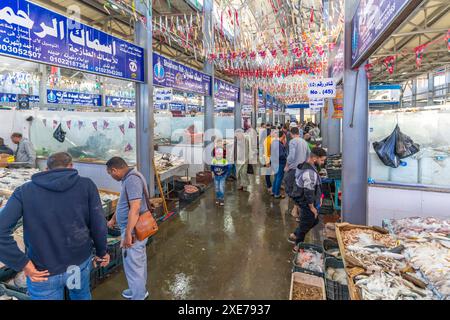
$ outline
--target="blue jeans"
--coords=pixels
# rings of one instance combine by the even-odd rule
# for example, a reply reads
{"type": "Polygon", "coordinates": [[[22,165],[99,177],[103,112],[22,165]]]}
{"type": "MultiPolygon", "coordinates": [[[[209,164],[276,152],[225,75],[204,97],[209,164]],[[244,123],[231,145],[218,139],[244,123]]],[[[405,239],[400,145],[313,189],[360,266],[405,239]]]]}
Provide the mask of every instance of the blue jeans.
{"type": "MultiPolygon", "coordinates": [[[[130,248],[122,250],[124,270],[128,284],[128,288],[131,290],[132,296],[131,300],[144,300],[147,291],[146,287],[147,281],[147,265],[146,244],[148,240],[140,241],[136,239],[135,243],[130,248]]],[[[122,235],[122,239],[125,237],[122,235]]]]}
{"type": "Polygon", "coordinates": [[[216,176],[215,175],[214,180],[216,195],[216,199],[219,200],[224,200],[225,188],[226,177],[224,176],[216,176]]]}
{"type": "Polygon", "coordinates": [[[90,258],[78,266],[80,273],[79,272],[80,277],[78,278],[77,268],[61,274],[48,277],[48,280],[43,282],[33,282],[27,277],[28,292],[32,300],[64,300],[64,291],[66,286],[69,290],[69,294],[70,300],[91,300],[90,283],[90,273],[92,262],[92,258],[90,258]]]}
{"type": "Polygon", "coordinates": [[[275,197],[276,196],[280,196],[280,190],[284,175],[284,165],[280,164],[278,167],[278,170],[275,175],[272,191],[275,197]]]}

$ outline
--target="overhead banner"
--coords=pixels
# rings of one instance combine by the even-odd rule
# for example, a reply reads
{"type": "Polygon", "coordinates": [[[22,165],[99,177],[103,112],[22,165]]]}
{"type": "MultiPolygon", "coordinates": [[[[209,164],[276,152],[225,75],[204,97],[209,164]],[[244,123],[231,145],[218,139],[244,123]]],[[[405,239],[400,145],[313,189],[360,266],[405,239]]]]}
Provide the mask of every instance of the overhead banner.
{"type": "Polygon", "coordinates": [[[224,81],[218,79],[214,79],[214,97],[217,99],[236,102],[239,102],[239,89],[238,87],[224,81]]]}
{"type": "Polygon", "coordinates": [[[336,87],[335,82],[333,78],[326,78],[322,79],[309,79],[308,82],[308,96],[310,100],[318,99],[323,98],[334,98],[336,94],[336,87]]]}
{"type": "Polygon", "coordinates": [[[114,107],[131,108],[135,108],[136,106],[136,100],[132,98],[128,98],[113,96],[106,96],[106,106],[109,107],[114,107]]]}
{"type": "Polygon", "coordinates": [[[35,4],[24,0],[1,0],[0,5],[0,54],[30,60],[37,62],[120,78],[144,82],[144,49],[125,41],[35,4]]]}
{"type": "Polygon", "coordinates": [[[258,92],[258,113],[265,113],[266,106],[264,100],[263,94],[260,92],[258,92]]]}
{"type": "Polygon", "coordinates": [[[177,89],[183,91],[191,92],[206,96],[211,96],[211,77],[201,72],[178,63],[162,56],[156,53],[153,53],[153,73],[154,85],[177,89]]]}
{"type": "MultiPolygon", "coordinates": [[[[361,61],[363,61],[371,49],[376,50],[375,42],[383,38],[383,34],[405,8],[408,3],[414,2],[410,0],[361,0],[351,23],[352,25],[352,55],[351,59],[352,63],[352,67],[356,67],[361,61]]],[[[414,1],[415,2],[419,3],[422,1],[414,1]]]]}
{"type": "Polygon", "coordinates": [[[74,92],[69,92],[49,89],[47,92],[47,100],[49,104],[59,104],[79,106],[96,106],[100,107],[102,104],[102,99],[101,95],[94,94],[90,94],[74,92]]]}
{"type": "Polygon", "coordinates": [[[252,90],[248,90],[244,89],[243,94],[242,104],[248,106],[252,106],[253,104],[253,97],[252,90]]]}

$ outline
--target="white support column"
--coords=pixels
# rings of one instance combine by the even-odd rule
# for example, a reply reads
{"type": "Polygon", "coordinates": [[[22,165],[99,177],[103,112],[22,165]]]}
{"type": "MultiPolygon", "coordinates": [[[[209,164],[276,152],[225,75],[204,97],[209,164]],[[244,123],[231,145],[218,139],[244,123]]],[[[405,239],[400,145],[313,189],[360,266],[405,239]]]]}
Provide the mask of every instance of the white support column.
{"type": "Polygon", "coordinates": [[[352,45],[351,20],[358,1],[345,1],[345,51],[344,58],[345,62],[344,79],[344,91],[343,148],[342,189],[342,213],[343,221],[364,225],[367,223],[368,161],[368,81],[365,70],[362,64],[356,72],[351,67],[351,43],[352,45]]]}

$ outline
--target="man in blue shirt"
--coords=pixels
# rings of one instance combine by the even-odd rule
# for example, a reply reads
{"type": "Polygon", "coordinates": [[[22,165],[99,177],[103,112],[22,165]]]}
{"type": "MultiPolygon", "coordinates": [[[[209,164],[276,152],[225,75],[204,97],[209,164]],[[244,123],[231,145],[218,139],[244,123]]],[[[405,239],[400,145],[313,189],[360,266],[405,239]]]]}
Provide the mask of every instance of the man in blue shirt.
{"type": "Polygon", "coordinates": [[[90,300],[90,270],[92,262],[92,253],[94,247],[97,255],[96,261],[101,261],[101,266],[108,266],[110,257],[107,253],[107,227],[98,190],[95,185],[90,179],[79,176],[77,170],[72,168],[72,157],[66,153],[57,153],[50,156],[47,162],[48,170],[33,175],[32,180],[17,188],[7,203],[4,209],[0,211],[0,259],[4,264],[17,271],[23,271],[27,277],[28,292],[33,300],[64,300],[64,287],[68,287],[71,300],[90,300]],[[20,250],[12,235],[19,219],[23,217],[23,227],[26,252],[20,250]]]}
{"type": "Polygon", "coordinates": [[[140,215],[148,211],[145,189],[147,186],[145,179],[136,169],[130,168],[122,158],[118,157],[112,157],[106,164],[108,173],[114,179],[122,183],[121,191],[117,206],[116,212],[112,218],[108,223],[108,227],[112,228],[116,223],[120,226],[122,242],[121,244],[123,255],[124,269],[129,288],[122,292],[122,296],[127,299],[136,300],[144,300],[150,295],[146,289],[147,277],[147,262],[146,247],[147,239],[140,241],[135,238],[134,230],[140,215]]]}

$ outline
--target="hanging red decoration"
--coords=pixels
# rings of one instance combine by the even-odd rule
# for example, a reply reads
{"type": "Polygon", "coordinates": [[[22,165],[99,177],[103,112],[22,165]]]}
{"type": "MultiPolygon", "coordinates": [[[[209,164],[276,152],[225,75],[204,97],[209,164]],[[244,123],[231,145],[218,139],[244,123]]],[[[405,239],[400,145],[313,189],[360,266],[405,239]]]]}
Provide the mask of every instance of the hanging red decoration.
{"type": "Polygon", "coordinates": [[[420,68],[423,58],[424,51],[426,47],[426,44],[418,46],[413,50],[415,51],[415,55],[416,67],[419,68],[420,68]]]}
{"type": "Polygon", "coordinates": [[[385,67],[386,67],[389,74],[393,74],[394,73],[394,69],[396,57],[394,56],[390,56],[386,58],[385,57],[383,64],[384,62],[385,67]]]}
{"type": "Polygon", "coordinates": [[[371,80],[372,76],[371,69],[372,71],[373,65],[369,63],[368,63],[364,66],[366,73],[366,75],[369,81],[371,80]]]}
{"type": "Polygon", "coordinates": [[[273,58],[276,58],[277,56],[277,50],[275,49],[270,51],[273,58]]]}

